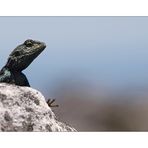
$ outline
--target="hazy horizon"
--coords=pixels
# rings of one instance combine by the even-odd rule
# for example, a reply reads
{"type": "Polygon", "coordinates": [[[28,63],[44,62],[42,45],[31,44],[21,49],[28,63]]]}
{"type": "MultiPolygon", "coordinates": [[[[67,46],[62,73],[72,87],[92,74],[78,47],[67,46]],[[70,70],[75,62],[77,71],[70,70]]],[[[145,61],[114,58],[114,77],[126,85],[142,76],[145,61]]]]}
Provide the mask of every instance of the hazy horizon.
{"type": "Polygon", "coordinates": [[[1,26],[0,30],[1,34],[1,46],[0,44],[1,58],[0,67],[3,67],[11,51],[18,45],[22,43],[29,38],[45,42],[47,46],[45,50],[24,72],[27,76],[32,87],[37,89],[46,94],[50,94],[53,98],[55,95],[55,90],[59,84],[68,81],[70,83],[78,86],[82,83],[92,86],[92,88],[96,87],[96,93],[98,88],[101,87],[110,90],[118,91],[130,87],[137,88],[148,87],[148,71],[147,67],[148,59],[148,44],[147,40],[148,36],[148,17],[0,17],[1,26]]]}

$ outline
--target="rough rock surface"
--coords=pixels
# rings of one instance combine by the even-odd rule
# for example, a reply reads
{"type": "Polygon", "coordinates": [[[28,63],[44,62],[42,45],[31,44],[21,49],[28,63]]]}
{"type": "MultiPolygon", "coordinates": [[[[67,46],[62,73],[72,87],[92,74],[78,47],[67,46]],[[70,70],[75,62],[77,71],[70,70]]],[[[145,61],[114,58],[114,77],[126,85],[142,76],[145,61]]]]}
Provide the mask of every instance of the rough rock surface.
{"type": "Polygon", "coordinates": [[[53,131],[76,131],[75,129],[71,127],[64,123],[60,122],[57,120],[55,115],[47,104],[43,95],[38,91],[29,87],[21,87],[19,86],[2,83],[0,83],[0,131],[20,131],[18,132],[25,131],[53,131]]]}

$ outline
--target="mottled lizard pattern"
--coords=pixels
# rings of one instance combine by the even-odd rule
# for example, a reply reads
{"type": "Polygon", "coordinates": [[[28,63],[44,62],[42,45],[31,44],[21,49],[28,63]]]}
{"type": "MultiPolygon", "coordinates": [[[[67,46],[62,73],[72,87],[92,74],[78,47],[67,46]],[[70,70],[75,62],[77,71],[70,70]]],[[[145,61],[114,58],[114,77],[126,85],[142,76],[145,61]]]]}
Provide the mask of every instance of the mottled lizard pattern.
{"type": "MultiPolygon", "coordinates": [[[[26,86],[30,87],[30,85],[25,74],[22,73],[22,71],[28,67],[32,62],[46,47],[45,43],[42,42],[29,39],[22,44],[16,47],[9,56],[6,65],[1,69],[0,74],[0,82],[8,83],[17,85],[22,86],[26,86]]],[[[56,99],[48,99],[47,104],[51,107],[58,107],[58,105],[52,105],[55,100],[56,99]]]]}
{"type": "Polygon", "coordinates": [[[0,82],[10,83],[13,84],[21,86],[30,86],[30,85],[25,74],[22,73],[23,70],[27,68],[38,55],[44,50],[46,46],[45,43],[42,42],[29,39],[22,44],[16,47],[9,56],[6,65],[1,69],[0,74],[0,82]]]}

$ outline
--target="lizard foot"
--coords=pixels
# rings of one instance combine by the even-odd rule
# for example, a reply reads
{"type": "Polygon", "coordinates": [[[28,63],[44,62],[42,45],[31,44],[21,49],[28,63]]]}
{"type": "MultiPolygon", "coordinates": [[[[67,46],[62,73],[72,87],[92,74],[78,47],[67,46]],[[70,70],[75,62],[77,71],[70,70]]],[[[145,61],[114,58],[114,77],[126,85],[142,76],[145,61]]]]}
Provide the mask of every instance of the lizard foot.
{"type": "Polygon", "coordinates": [[[59,107],[59,105],[53,105],[52,106],[53,102],[55,102],[55,99],[48,99],[47,102],[48,106],[51,107],[59,107]]]}

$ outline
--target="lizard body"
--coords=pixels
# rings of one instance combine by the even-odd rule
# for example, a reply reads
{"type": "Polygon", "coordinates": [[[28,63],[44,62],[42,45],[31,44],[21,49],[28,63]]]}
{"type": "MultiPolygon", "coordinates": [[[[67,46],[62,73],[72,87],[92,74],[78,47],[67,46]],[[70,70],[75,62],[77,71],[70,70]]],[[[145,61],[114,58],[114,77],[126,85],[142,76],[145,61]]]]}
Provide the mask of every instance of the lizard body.
{"type": "Polygon", "coordinates": [[[30,85],[25,74],[22,73],[22,71],[28,67],[32,62],[46,47],[45,43],[42,42],[29,39],[22,44],[16,47],[9,56],[6,65],[1,69],[0,74],[0,82],[10,83],[13,84],[21,86],[30,86],[30,85]]]}
{"type": "MultiPolygon", "coordinates": [[[[22,71],[28,67],[32,62],[46,47],[45,43],[29,39],[22,44],[16,47],[9,56],[6,65],[1,69],[0,74],[0,82],[3,82],[17,85],[22,86],[26,86],[30,87],[30,85],[28,81],[26,76],[25,75],[22,71]]],[[[52,105],[55,100],[56,99],[48,99],[47,102],[48,106],[51,107],[58,107],[58,105],[52,105]]]]}
{"type": "MultiPolygon", "coordinates": [[[[17,85],[22,86],[26,86],[30,87],[30,85],[25,74],[22,73],[22,71],[28,67],[32,62],[46,47],[45,43],[42,42],[29,39],[22,44],[16,47],[9,56],[6,64],[0,71],[0,82],[3,82],[17,85]]],[[[51,107],[58,107],[58,105],[52,105],[55,100],[56,99],[48,99],[47,104],[51,107]]]]}

